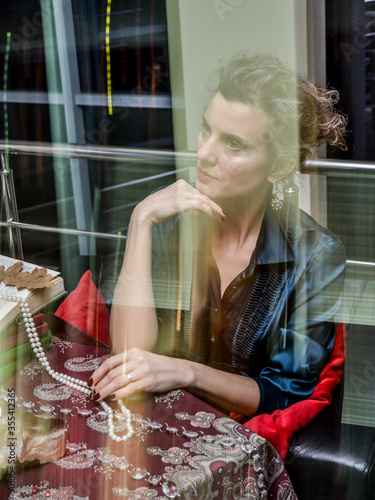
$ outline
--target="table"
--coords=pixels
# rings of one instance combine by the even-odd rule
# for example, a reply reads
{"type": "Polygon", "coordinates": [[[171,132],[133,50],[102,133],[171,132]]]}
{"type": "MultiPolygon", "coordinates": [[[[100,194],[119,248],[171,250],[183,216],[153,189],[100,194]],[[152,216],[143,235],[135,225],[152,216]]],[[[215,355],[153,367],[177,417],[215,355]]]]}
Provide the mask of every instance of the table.
{"type": "MultiPolygon", "coordinates": [[[[100,405],[90,401],[89,397],[52,379],[37,361],[32,361],[4,386],[0,395],[2,418],[6,415],[9,391],[15,390],[17,397],[17,411],[29,418],[45,424],[49,444],[53,443],[54,429],[63,437],[63,456],[45,464],[20,465],[13,476],[4,477],[0,485],[0,498],[20,499],[101,500],[119,497],[131,499],[151,499],[158,500],[170,498],[189,499],[297,499],[280,456],[267,441],[184,390],[175,390],[168,393],[127,400],[126,404],[131,410],[136,434],[126,442],[116,443],[107,434],[106,416],[102,414],[100,405]]],[[[53,369],[87,381],[90,375],[109,354],[107,348],[81,344],[54,336],[47,357],[53,369]]],[[[121,434],[124,424],[119,418],[115,418],[117,434],[121,434]]],[[[21,439],[22,429],[17,428],[15,439],[21,439]]]]}

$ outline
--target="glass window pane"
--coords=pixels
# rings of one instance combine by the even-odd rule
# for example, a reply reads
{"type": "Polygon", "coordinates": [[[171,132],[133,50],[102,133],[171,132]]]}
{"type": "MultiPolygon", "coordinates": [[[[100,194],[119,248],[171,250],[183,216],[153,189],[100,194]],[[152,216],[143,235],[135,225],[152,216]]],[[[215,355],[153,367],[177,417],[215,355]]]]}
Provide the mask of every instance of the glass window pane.
{"type": "Polygon", "coordinates": [[[147,109],[131,108],[114,108],[112,116],[108,116],[108,109],[101,107],[84,107],[84,115],[86,142],[89,144],[119,146],[125,146],[149,149],[161,148],[162,149],[173,149],[173,132],[170,109],[158,109],[151,108],[147,109]]]}
{"type": "MultiPolygon", "coordinates": [[[[375,1],[345,0],[345,9],[341,0],[332,0],[326,3],[327,45],[327,83],[339,91],[343,111],[348,117],[347,151],[334,153],[328,148],[328,156],[348,160],[374,161],[375,157],[375,66],[375,1]]],[[[370,262],[375,262],[375,227],[373,223],[375,179],[373,175],[352,175],[328,177],[328,223],[331,230],[340,236],[345,245],[349,259],[370,262]]]]}
{"type": "Polygon", "coordinates": [[[42,15],[39,0],[1,1],[0,8],[0,17],[2,21],[0,25],[0,85],[2,89],[5,85],[8,90],[47,91],[47,85],[42,20],[42,15]],[[8,64],[5,63],[8,58],[8,64]]]}
{"type": "Polygon", "coordinates": [[[74,12],[74,18],[82,92],[106,92],[108,79],[110,77],[112,92],[137,91],[142,93],[165,92],[170,92],[166,15],[165,0],[135,0],[124,2],[120,0],[113,0],[110,5],[110,17],[106,14],[108,2],[102,0],[88,1],[81,0],[73,2],[74,12]],[[108,46],[110,50],[111,72],[107,72],[106,51],[108,46]],[[109,27],[109,39],[105,37],[107,22],[109,27]]]}

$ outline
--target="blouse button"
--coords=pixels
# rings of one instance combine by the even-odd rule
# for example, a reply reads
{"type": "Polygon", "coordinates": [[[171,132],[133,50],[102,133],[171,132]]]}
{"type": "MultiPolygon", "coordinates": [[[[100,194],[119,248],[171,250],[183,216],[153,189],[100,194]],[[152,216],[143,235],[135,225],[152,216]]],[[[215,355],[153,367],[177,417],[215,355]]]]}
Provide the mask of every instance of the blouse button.
{"type": "Polygon", "coordinates": [[[235,290],[237,289],[237,286],[233,286],[232,289],[235,290]]]}
{"type": "Polygon", "coordinates": [[[214,312],[217,313],[218,312],[218,308],[214,308],[214,312]]]}
{"type": "Polygon", "coordinates": [[[210,340],[211,343],[215,342],[215,338],[213,337],[211,337],[210,340]]]}

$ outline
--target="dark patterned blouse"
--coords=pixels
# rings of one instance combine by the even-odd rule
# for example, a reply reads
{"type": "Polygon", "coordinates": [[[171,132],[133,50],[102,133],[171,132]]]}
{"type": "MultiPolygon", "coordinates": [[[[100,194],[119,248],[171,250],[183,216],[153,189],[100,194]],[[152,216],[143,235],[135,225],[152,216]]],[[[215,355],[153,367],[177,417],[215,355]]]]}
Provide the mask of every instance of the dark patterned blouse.
{"type": "Polygon", "coordinates": [[[171,219],[155,227],[153,237],[153,284],[159,323],[159,339],[157,351],[197,361],[219,369],[253,377],[260,387],[260,402],[257,413],[270,413],[276,409],[283,409],[311,394],[333,347],[335,335],[334,317],[340,307],[346,262],[345,251],[339,239],[305,213],[285,202],[281,210],[273,211],[270,206],[266,210],[255,250],[249,258],[249,265],[232,281],[221,298],[219,273],[211,253],[209,224],[205,217],[197,216],[171,219]]]}

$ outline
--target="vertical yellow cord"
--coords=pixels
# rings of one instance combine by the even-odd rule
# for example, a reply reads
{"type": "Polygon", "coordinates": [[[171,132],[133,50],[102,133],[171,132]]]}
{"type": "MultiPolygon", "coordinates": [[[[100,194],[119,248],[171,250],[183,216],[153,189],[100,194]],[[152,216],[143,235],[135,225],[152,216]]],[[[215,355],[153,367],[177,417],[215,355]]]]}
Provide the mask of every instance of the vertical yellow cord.
{"type": "Polygon", "coordinates": [[[106,50],[106,68],[107,90],[108,114],[113,115],[112,94],[111,66],[110,45],[110,27],[111,5],[111,0],[107,0],[106,19],[106,31],[105,29],[106,34],[105,38],[106,50]]]}

